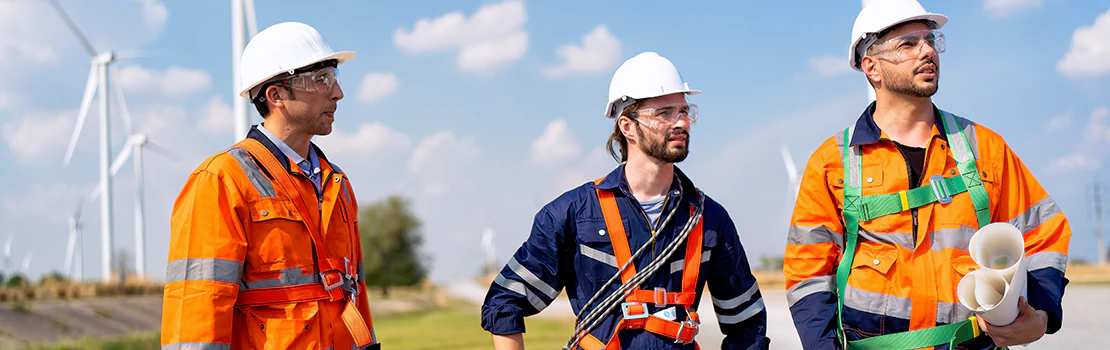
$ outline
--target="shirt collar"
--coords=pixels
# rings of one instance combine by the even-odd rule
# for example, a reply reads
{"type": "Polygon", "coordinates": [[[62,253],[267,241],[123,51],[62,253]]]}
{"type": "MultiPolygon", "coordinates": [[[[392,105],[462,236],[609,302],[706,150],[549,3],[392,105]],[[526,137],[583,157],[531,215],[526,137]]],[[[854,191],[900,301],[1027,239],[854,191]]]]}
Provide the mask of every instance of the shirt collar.
{"type": "MultiPolygon", "coordinates": [[[[863,144],[871,144],[877,142],[886,135],[883,132],[874,121],[873,116],[873,112],[877,102],[873,101],[863,112],[855,124],[855,129],[852,136],[850,146],[857,146],[863,144]]],[[[934,118],[933,134],[938,134],[943,139],[947,141],[947,137],[943,129],[943,124],[940,110],[933,104],[934,118]]]]}
{"type": "MultiPolygon", "coordinates": [[[[627,195],[631,197],[631,191],[624,172],[626,163],[621,163],[598,183],[595,188],[606,190],[611,190],[618,188],[627,195]]],[[[671,185],[671,194],[676,195],[682,192],[691,193],[696,193],[696,189],[690,179],[676,166],[674,168],[674,180],[671,185]]]]}
{"type": "Polygon", "coordinates": [[[319,162],[313,150],[311,146],[308,159],[309,161],[309,169],[304,169],[300,164],[306,159],[298,154],[293,150],[289,146],[266,129],[263,124],[259,124],[258,130],[264,135],[286,156],[294,163],[310,174],[313,172],[313,169],[319,168],[319,162]]]}

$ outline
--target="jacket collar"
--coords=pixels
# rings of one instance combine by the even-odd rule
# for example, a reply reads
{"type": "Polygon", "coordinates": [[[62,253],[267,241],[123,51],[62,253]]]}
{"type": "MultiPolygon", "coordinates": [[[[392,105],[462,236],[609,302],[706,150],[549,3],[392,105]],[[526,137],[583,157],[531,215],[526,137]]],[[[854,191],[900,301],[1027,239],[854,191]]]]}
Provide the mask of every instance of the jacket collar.
{"type": "MultiPolygon", "coordinates": [[[[626,163],[622,163],[603,178],[601,182],[594,186],[596,188],[606,190],[612,190],[618,188],[628,197],[633,197],[626,177],[624,171],[626,163]]],[[[675,181],[672,181],[670,193],[667,195],[674,196],[683,193],[696,193],[697,189],[689,178],[676,166],[674,168],[674,175],[675,181]]],[[[686,198],[696,198],[693,196],[686,198]]]]}
{"type": "MultiPolygon", "coordinates": [[[[266,147],[270,152],[285,168],[293,173],[288,156],[264,134],[259,129],[260,125],[252,125],[246,137],[258,141],[266,147]]],[[[310,143],[310,151],[315,153],[321,161],[321,165],[326,162],[333,170],[338,171],[337,167],[330,163],[320,148],[313,143],[310,143]]]]}
{"type": "MultiPolygon", "coordinates": [[[[855,129],[851,141],[850,146],[857,146],[863,144],[871,144],[877,142],[883,138],[888,138],[873,120],[873,112],[877,102],[872,102],[863,112],[855,124],[855,129]]],[[[933,104],[934,118],[933,134],[939,134],[942,139],[946,141],[948,140],[943,128],[943,124],[940,110],[933,104]]]]}

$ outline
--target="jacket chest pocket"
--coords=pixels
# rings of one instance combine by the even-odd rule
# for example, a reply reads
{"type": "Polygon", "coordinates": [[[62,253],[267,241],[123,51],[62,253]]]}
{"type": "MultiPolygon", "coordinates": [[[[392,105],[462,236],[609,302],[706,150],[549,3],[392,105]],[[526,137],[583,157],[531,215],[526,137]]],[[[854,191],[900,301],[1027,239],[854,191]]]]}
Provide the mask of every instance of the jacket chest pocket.
{"type": "Polygon", "coordinates": [[[264,197],[248,203],[248,210],[250,210],[250,224],[247,233],[248,244],[247,255],[247,263],[263,271],[279,270],[292,267],[312,266],[312,241],[307,231],[303,218],[289,199],[274,197],[264,197]]]}
{"type": "MultiPolygon", "coordinates": [[[[890,186],[887,171],[880,165],[870,165],[862,167],[859,181],[859,185],[863,196],[898,193],[892,190],[889,191],[885,189],[890,186]]],[[[844,179],[843,169],[837,169],[826,173],[826,179],[831,191],[836,197],[837,209],[843,212],[844,189],[849,179],[844,179]]],[[[860,229],[875,232],[891,232],[892,220],[897,214],[874,218],[867,221],[859,221],[860,229]]],[[[861,210],[865,210],[861,206],[861,210]]]]}
{"type": "Polygon", "coordinates": [[[612,244],[610,239],[611,235],[603,220],[581,220],[576,223],[576,242],[578,252],[574,260],[575,274],[586,284],[595,284],[590,289],[594,291],[616,274],[619,267],[614,252],[612,244]]]}

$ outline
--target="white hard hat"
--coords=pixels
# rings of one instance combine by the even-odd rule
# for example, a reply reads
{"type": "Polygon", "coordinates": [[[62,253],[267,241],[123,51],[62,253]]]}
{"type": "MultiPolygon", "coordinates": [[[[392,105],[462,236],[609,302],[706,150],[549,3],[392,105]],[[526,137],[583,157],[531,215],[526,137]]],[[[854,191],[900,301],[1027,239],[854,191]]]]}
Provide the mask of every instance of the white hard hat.
{"type": "Polygon", "coordinates": [[[643,52],[625,61],[617,70],[612,79],[609,90],[609,101],[605,111],[607,118],[616,118],[624,108],[638,100],[662,96],[676,93],[695,94],[701,94],[700,90],[691,90],[686,82],[684,82],[677,69],[670,61],[654,52],[643,52]]]}
{"type": "Polygon", "coordinates": [[[240,58],[240,97],[249,97],[250,90],[270,79],[282,73],[292,74],[294,70],[326,60],[335,59],[341,64],[355,56],[354,52],[349,51],[335,52],[321,34],[315,29],[307,24],[296,22],[284,22],[269,27],[255,35],[246,46],[240,58]]]}
{"type": "Polygon", "coordinates": [[[918,20],[928,20],[934,29],[939,29],[947,23],[948,19],[945,15],[927,12],[921,4],[914,0],[882,0],[880,1],[869,1],[856,18],[852,32],[852,40],[849,50],[849,64],[854,70],[861,71],[860,61],[866,51],[877,39],[878,34],[887,29],[903,23],[918,20]]]}

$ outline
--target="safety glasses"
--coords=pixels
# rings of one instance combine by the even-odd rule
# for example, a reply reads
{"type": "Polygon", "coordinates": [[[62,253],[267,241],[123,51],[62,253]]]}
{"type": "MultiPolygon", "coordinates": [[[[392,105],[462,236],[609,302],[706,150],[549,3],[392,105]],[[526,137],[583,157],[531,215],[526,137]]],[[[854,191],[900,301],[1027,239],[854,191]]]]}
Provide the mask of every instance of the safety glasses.
{"type": "Polygon", "coordinates": [[[695,104],[677,104],[664,106],[638,109],[635,113],[632,118],[645,126],[657,130],[668,128],[676,123],[681,119],[687,119],[689,124],[696,124],[698,117],[698,106],[695,104]]]}
{"type": "Polygon", "coordinates": [[[339,74],[337,69],[332,67],[325,68],[309,72],[300,73],[277,81],[277,84],[281,84],[292,88],[298,90],[310,92],[319,92],[328,93],[338,84],[339,74]]]}
{"type": "Polygon", "coordinates": [[[920,55],[923,47],[929,45],[937,54],[945,52],[945,37],[940,31],[934,30],[922,30],[905,34],[874,45],[870,56],[879,57],[894,60],[902,60],[920,55]]]}

